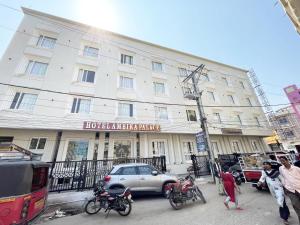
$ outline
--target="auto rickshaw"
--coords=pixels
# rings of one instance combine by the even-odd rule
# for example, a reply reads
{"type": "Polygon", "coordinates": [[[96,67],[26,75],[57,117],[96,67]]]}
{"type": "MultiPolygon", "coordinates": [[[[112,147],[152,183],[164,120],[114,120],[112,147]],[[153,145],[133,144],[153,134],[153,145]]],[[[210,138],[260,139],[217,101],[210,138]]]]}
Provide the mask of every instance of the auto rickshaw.
{"type": "Polygon", "coordinates": [[[0,160],[0,225],[24,225],[38,216],[45,208],[48,192],[47,188],[49,164],[40,161],[24,160],[0,160]]]}

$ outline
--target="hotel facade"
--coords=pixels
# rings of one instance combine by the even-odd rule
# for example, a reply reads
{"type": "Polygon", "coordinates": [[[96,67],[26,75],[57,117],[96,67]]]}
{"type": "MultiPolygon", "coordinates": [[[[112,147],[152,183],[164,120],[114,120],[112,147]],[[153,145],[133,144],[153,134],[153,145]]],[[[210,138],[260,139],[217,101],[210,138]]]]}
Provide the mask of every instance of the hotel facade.
{"type": "Polygon", "coordinates": [[[199,88],[202,92],[202,98],[212,147],[215,156],[222,154],[269,151],[268,147],[262,139],[273,134],[261,107],[252,107],[260,104],[248,77],[246,70],[161,46],[92,27],[62,18],[29,9],[23,7],[24,17],[1,60],[0,69],[0,143],[12,142],[37,153],[43,154],[42,161],[52,161],[55,157],[57,161],[72,160],[117,158],[126,157],[149,157],[165,155],[168,168],[179,173],[185,170],[191,154],[206,154],[197,151],[195,136],[201,130],[195,101],[184,98],[185,88],[182,81],[196,65],[204,64],[207,74],[200,77],[199,88]]]}

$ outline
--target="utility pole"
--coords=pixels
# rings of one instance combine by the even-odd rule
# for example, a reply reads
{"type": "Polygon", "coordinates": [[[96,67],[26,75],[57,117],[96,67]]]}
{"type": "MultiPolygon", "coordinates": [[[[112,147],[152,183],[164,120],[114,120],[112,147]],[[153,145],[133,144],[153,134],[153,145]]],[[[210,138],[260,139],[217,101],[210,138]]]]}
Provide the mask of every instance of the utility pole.
{"type": "Polygon", "coordinates": [[[207,123],[207,119],[205,115],[202,103],[202,98],[201,100],[202,94],[202,90],[200,93],[198,86],[198,82],[204,68],[204,64],[202,64],[199,66],[186,77],[183,81],[183,83],[187,85],[189,80],[193,81],[192,82],[193,91],[192,92],[187,94],[185,92],[185,97],[196,101],[199,115],[200,123],[202,130],[204,134],[205,149],[206,149],[208,154],[210,166],[210,168],[214,182],[215,182],[215,177],[214,168],[215,160],[214,153],[211,149],[210,139],[209,136],[207,123]]]}

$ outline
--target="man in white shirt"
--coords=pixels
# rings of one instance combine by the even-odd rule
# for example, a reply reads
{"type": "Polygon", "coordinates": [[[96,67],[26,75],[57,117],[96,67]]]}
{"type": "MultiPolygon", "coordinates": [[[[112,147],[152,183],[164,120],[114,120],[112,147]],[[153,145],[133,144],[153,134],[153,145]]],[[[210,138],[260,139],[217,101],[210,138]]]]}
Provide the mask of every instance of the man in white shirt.
{"type": "Polygon", "coordinates": [[[290,164],[289,160],[284,156],[280,156],[280,160],[283,166],[280,167],[279,170],[283,180],[282,180],[286,195],[290,198],[294,209],[298,215],[299,223],[300,225],[300,168],[290,164]]]}

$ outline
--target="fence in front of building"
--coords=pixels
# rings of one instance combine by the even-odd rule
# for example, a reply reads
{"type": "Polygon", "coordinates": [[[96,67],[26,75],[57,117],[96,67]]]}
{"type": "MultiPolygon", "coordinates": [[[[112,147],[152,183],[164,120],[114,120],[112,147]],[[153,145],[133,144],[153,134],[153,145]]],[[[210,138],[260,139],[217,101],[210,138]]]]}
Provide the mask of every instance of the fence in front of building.
{"type": "Polygon", "coordinates": [[[194,173],[195,177],[197,178],[201,176],[210,175],[211,173],[209,161],[209,159],[207,155],[195,156],[197,155],[191,155],[192,164],[192,168],[191,168],[194,173]]]}
{"type": "Polygon", "coordinates": [[[59,161],[50,163],[51,165],[49,181],[49,192],[57,192],[71,190],[77,190],[79,191],[93,188],[95,184],[111,171],[114,165],[122,164],[127,163],[145,163],[151,165],[163,173],[166,172],[166,160],[164,155],[159,157],[147,158],[131,158],[117,159],[95,160],[71,161],[59,161]]]}

